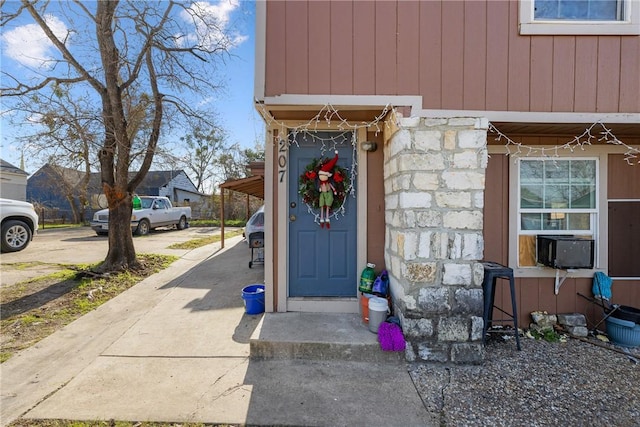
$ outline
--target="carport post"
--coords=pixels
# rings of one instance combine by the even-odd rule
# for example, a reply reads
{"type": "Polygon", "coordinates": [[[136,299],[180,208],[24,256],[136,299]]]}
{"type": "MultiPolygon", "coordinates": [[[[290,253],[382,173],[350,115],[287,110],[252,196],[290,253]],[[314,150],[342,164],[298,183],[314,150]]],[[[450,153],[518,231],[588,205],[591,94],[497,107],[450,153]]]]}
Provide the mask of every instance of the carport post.
{"type": "Polygon", "coordinates": [[[221,211],[220,215],[221,221],[220,219],[221,227],[221,249],[224,248],[224,190],[221,186],[220,190],[221,202],[220,207],[221,205],[221,211]]]}

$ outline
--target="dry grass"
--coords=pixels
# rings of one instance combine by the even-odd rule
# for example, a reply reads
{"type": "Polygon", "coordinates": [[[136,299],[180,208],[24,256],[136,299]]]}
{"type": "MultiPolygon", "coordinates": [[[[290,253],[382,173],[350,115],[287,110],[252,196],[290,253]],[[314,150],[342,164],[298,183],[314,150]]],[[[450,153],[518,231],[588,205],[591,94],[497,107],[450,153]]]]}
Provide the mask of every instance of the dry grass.
{"type": "MultiPolygon", "coordinates": [[[[169,249],[193,249],[210,244],[215,243],[220,241],[221,239],[219,234],[215,234],[210,236],[202,238],[189,240],[189,241],[178,243],[168,246],[169,249]]],[[[225,238],[231,238],[242,234],[244,230],[240,229],[224,233],[225,238]]]]}
{"type": "Polygon", "coordinates": [[[145,278],[165,268],[178,258],[164,255],[141,254],[137,256],[143,268],[134,271],[129,271],[102,277],[97,277],[87,274],[94,265],[65,265],[62,270],[8,287],[0,289],[0,311],[1,315],[0,326],[2,333],[0,340],[0,364],[17,352],[29,347],[138,283],[145,278]]]}

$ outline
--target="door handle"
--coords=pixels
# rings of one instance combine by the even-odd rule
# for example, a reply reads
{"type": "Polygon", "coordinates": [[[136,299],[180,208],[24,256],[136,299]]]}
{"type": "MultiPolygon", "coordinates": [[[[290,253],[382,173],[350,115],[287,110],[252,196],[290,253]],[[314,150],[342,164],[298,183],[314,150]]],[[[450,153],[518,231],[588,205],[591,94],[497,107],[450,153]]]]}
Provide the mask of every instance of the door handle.
{"type": "Polygon", "coordinates": [[[292,214],[289,217],[290,221],[292,222],[296,221],[297,218],[296,215],[292,214]]]}

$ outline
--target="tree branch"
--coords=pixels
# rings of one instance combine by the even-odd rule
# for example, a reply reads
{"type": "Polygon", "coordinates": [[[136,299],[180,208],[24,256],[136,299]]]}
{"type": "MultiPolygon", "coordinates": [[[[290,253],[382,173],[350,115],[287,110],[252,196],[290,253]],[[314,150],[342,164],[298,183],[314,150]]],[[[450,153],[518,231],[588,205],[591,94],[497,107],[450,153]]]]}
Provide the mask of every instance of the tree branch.
{"type": "Polygon", "coordinates": [[[141,167],[132,180],[128,184],[128,190],[132,193],[146,175],[152,163],[159,137],[163,114],[163,96],[160,92],[158,86],[157,77],[155,73],[155,68],[150,49],[146,56],[146,63],[149,73],[149,80],[152,91],[154,103],[154,118],[152,126],[152,130],[148,140],[147,149],[141,167]]]}
{"type": "MultiPolygon", "coordinates": [[[[60,52],[63,56],[83,78],[82,80],[87,80],[98,92],[104,90],[104,86],[90,74],[87,71],[76,59],[67,48],[65,44],[58,39],[46,22],[35,9],[32,3],[27,0],[22,0],[22,4],[28,11],[44,32],[48,38],[60,52]]],[[[112,1],[117,4],[117,0],[112,1]]]]}

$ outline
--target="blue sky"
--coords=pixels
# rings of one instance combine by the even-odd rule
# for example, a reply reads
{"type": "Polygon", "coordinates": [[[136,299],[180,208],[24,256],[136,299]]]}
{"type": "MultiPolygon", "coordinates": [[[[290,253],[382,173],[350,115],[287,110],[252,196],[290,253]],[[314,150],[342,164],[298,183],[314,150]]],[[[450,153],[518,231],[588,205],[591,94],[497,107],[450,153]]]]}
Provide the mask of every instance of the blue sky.
{"type": "MultiPolygon", "coordinates": [[[[237,32],[237,40],[244,40],[230,51],[231,56],[225,60],[224,71],[222,75],[228,85],[227,90],[216,95],[212,101],[218,113],[220,123],[228,135],[228,143],[239,143],[242,147],[253,148],[257,142],[264,143],[264,123],[254,108],[253,99],[255,37],[255,1],[239,1],[237,5],[229,6],[229,0],[212,0],[205,3],[213,7],[225,4],[226,17],[237,32]]],[[[0,36],[0,45],[2,49],[0,68],[8,72],[19,70],[19,60],[15,57],[20,54],[34,56],[46,54],[46,49],[39,46],[36,40],[24,38],[34,37],[36,32],[25,25],[15,25],[11,28],[5,28],[0,36]],[[10,43],[9,32],[16,29],[22,31],[18,48],[22,53],[15,54],[10,43]],[[31,49],[24,49],[27,45],[31,49]]],[[[16,141],[16,137],[22,132],[20,128],[12,126],[6,118],[5,106],[2,106],[2,115],[0,115],[0,158],[20,167],[20,162],[22,143],[16,141]]],[[[43,165],[41,160],[25,156],[25,170],[31,174],[43,165]]],[[[8,85],[5,81],[2,86],[8,85]]]]}

